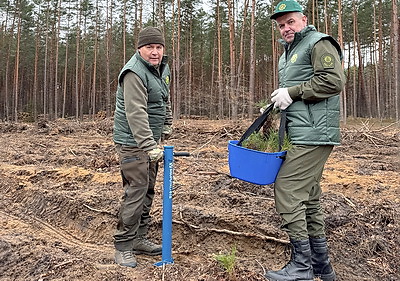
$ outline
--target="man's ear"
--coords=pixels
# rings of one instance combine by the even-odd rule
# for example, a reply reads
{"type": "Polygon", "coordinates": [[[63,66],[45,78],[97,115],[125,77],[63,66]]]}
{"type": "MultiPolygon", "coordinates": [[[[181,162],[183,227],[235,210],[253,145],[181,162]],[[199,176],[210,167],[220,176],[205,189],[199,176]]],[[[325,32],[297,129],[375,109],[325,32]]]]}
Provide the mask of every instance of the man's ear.
{"type": "Polygon", "coordinates": [[[307,26],[308,24],[308,19],[306,15],[303,15],[303,21],[304,21],[307,26]]]}

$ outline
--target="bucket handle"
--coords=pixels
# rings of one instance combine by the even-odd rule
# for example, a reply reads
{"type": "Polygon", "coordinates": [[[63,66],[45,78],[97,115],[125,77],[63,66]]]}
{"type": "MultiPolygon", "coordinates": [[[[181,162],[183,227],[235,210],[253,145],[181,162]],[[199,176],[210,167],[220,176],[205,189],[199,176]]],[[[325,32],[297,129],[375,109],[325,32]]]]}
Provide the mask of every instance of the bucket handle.
{"type": "Polygon", "coordinates": [[[273,108],[273,104],[270,104],[265,110],[250,126],[245,132],[240,139],[237,145],[240,146],[241,146],[243,141],[249,137],[253,132],[258,132],[262,126],[265,122],[268,116],[272,110],[273,108]]]}
{"type": "MultiPolygon", "coordinates": [[[[253,132],[258,132],[267,119],[268,115],[272,112],[274,104],[275,103],[271,103],[265,110],[250,126],[245,132],[242,136],[237,144],[239,146],[241,146],[243,141],[247,139],[253,132]]],[[[281,151],[283,143],[285,133],[286,129],[286,110],[282,110],[281,113],[280,123],[278,135],[279,137],[279,151],[281,151]]],[[[282,156],[280,157],[284,157],[286,156],[282,156]]]]}
{"type": "Polygon", "coordinates": [[[278,135],[279,137],[279,151],[283,150],[282,149],[284,138],[286,130],[286,110],[282,110],[281,113],[280,123],[278,135]]]}

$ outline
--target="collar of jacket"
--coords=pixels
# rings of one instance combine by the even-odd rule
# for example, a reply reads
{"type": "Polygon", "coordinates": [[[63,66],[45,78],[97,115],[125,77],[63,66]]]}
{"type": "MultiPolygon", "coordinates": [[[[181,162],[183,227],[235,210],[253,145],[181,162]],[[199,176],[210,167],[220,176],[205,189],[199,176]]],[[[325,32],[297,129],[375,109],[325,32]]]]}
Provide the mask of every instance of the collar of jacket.
{"type": "Polygon", "coordinates": [[[160,64],[156,66],[155,66],[144,59],[143,58],[140,54],[139,50],[137,50],[136,54],[138,58],[141,62],[143,64],[154,74],[161,76],[164,70],[168,60],[168,58],[165,54],[163,57],[160,64]]]}
{"type": "Polygon", "coordinates": [[[284,45],[285,49],[285,50],[289,50],[289,49],[294,47],[295,46],[305,37],[310,33],[312,32],[316,32],[317,31],[314,25],[308,25],[300,31],[295,33],[295,35],[294,39],[292,43],[287,43],[282,39],[277,40],[282,44],[284,45]]]}

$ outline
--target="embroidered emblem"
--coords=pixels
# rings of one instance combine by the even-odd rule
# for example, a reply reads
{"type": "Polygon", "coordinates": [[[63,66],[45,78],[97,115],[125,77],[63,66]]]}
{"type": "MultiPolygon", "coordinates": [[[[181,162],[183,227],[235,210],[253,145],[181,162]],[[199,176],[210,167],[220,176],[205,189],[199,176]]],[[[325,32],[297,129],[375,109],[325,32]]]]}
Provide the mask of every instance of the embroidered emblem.
{"type": "Polygon", "coordinates": [[[297,60],[298,56],[299,55],[295,54],[291,57],[290,61],[293,63],[295,63],[297,60]]]}
{"type": "Polygon", "coordinates": [[[278,8],[278,10],[282,11],[286,9],[286,4],[281,4],[278,8]]]}
{"type": "Polygon", "coordinates": [[[334,55],[332,55],[328,53],[323,55],[322,54],[321,61],[321,62],[324,68],[334,68],[335,66],[335,60],[333,56],[334,55]]]}
{"type": "Polygon", "coordinates": [[[166,76],[165,79],[165,83],[168,85],[170,83],[170,79],[169,76],[166,76]]]}

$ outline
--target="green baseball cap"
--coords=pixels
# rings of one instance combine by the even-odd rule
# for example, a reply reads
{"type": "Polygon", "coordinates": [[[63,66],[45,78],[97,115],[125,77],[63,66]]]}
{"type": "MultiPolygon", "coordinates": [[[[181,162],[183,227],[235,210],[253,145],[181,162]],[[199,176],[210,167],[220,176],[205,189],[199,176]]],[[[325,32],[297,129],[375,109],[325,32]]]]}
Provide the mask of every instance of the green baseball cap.
{"type": "Polygon", "coordinates": [[[274,12],[270,17],[270,19],[275,19],[280,16],[286,13],[293,12],[303,12],[303,10],[299,3],[293,0],[286,0],[279,2],[276,6],[274,12]]]}

